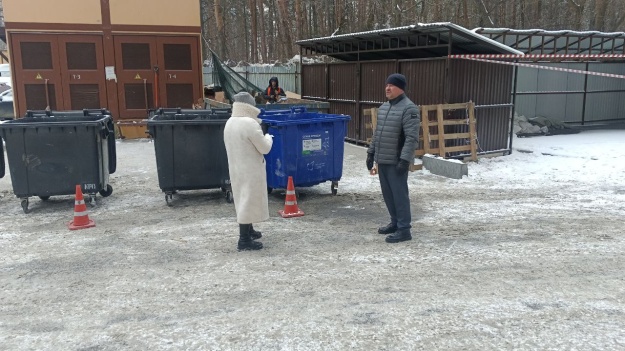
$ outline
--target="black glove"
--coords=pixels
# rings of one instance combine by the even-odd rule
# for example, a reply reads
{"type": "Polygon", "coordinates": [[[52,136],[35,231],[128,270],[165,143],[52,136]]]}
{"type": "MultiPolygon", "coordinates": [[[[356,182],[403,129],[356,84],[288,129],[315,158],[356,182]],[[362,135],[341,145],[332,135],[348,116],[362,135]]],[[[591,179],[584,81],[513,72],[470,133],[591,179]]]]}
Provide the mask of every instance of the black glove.
{"type": "Polygon", "coordinates": [[[405,160],[401,159],[400,160],[396,165],[396,169],[398,173],[404,173],[408,171],[409,167],[409,162],[405,160]]]}
{"type": "Polygon", "coordinates": [[[269,126],[270,125],[264,122],[260,123],[263,134],[267,134],[268,132],[269,126]]]}
{"type": "Polygon", "coordinates": [[[374,153],[369,153],[367,154],[366,165],[368,170],[371,170],[373,168],[374,160],[374,153]]]}

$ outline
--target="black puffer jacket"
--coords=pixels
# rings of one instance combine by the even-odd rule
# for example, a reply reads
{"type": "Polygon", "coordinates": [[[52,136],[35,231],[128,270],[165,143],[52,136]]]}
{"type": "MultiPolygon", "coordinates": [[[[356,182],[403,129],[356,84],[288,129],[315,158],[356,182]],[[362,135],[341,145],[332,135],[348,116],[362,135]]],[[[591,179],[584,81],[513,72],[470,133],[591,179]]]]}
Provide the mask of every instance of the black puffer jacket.
{"type": "Polygon", "coordinates": [[[412,163],[414,159],[414,152],[418,145],[418,138],[420,127],[420,112],[416,105],[404,94],[398,97],[390,101],[386,102],[379,108],[376,128],[371,142],[368,149],[368,153],[375,153],[374,160],[379,164],[397,164],[400,158],[412,163]]]}

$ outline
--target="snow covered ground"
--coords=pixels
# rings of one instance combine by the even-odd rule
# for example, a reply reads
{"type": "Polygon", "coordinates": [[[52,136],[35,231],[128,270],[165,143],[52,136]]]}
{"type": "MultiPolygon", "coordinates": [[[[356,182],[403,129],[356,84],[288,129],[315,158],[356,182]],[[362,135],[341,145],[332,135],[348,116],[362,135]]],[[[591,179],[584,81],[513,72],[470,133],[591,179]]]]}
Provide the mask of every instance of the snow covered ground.
{"type": "Polygon", "coordinates": [[[365,171],[365,148],[346,144],[343,175],[337,196],[331,196],[329,183],[299,190],[298,204],[306,216],[284,220],[276,214],[284,205],[284,191],[274,191],[269,197],[271,219],[255,227],[263,232],[264,249],[257,252],[236,252],[237,229],[233,208],[218,190],[182,191],[174,195],[173,207],[167,207],[158,185],[153,143],[146,140],[118,141],[118,171],[112,175],[113,196],[97,199],[97,205],[88,210],[97,227],[70,233],[66,226],[73,214],[73,196],[53,197],[49,201],[31,200],[32,213],[25,215],[13,193],[9,174],[0,180],[0,343],[3,349],[197,350],[406,350],[421,349],[616,350],[625,348],[625,161],[625,130],[590,130],[580,134],[514,139],[512,155],[483,159],[469,165],[469,176],[457,181],[421,171],[410,174],[414,240],[402,244],[388,245],[375,229],[388,221],[377,180],[365,171]]]}

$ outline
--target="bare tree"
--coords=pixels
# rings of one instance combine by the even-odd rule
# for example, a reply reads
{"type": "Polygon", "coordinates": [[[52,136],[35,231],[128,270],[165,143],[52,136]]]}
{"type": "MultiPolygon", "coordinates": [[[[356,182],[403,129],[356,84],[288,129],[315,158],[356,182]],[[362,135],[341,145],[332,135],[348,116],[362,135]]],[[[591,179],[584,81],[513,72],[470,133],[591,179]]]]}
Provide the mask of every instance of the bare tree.
{"type": "Polygon", "coordinates": [[[265,24],[264,13],[264,0],[256,0],[257,8],[259,16],[260,26],[260,44],[261,42],[259,53],[260,53],[259,58],[261,62],[268,62],[267,50],[268,46],[267,41],[267,32],[265,24]]]}
{"type": "Polygon", "coordinates": [[[268,62],[273,60],[290,58],[296,50],[296,40],[387,28],[418,23],[429,23],[437,21],[453,22],[467,28],[500,26],[518,29],[538,28],[554,30],[559,29],[613,31],[625,31],[625,1],[619,0],[407,0],[199,0],[202,13],[203,46],[214,49],[223,58],[237,61],[248,59],[253,62],[268,62]]]}
{"type": "Polygon", "coordinates": [[[258,34],[257,17],[256,4],[255,0],[248,0],[248,6],[250,14],[250,18],[251,26],[250,30],[251,32],[250,40],[251,52],[251,62],[258,62],[258,34]]]}
{"type": "Polygon", "coordinates": [[[228,56],[228,52],[226,42],[226,35],[223,12],[222,0],[214,0],[214,14],[218,35],[219,48],[216,48],[219,55],[224,58],[228,56]]]}

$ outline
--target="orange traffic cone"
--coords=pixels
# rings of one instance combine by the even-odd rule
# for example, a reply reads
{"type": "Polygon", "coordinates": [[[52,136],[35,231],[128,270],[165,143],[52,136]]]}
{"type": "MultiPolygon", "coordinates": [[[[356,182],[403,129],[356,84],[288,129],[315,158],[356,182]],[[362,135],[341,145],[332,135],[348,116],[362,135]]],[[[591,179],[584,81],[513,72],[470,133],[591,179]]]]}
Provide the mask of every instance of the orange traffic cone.
{"type": "Polygon", "coordinates": [[[69,229],[74,230],[95,227],[94,221],[90,220],[87,213],[87,210],[81,189],[81,185],[76,185],[75,207],[74,212],[74,220],[69,223],[69,229]]]}
{"type": "Polygon", "coordinates": [[[304,212],[299,209],[297,203],[293,181],[292,176],[289,176],[288,181],[286,196],[284,210],[279,210],[278,212],[283,218],[287,218],[303,216],[304,212]]]}

